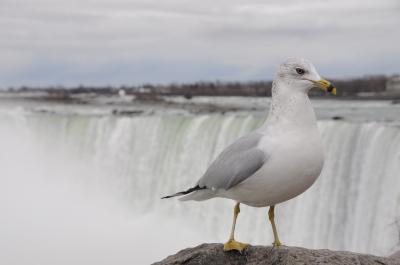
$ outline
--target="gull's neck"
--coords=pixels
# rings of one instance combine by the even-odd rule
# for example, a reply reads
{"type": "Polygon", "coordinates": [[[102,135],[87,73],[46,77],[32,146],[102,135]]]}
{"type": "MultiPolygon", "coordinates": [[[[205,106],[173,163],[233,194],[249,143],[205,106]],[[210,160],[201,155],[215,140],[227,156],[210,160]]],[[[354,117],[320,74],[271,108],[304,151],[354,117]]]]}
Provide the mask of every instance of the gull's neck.
{"type": "Polygon", "coordinates": [[[264,126],[279,126],[280,128],[301,129],[313,129],[317,127],[315,113],[307,93],[293,89],[290,82],[282,81],[274,81],[272,88],[272,99],[269,114],[264,126]]]}

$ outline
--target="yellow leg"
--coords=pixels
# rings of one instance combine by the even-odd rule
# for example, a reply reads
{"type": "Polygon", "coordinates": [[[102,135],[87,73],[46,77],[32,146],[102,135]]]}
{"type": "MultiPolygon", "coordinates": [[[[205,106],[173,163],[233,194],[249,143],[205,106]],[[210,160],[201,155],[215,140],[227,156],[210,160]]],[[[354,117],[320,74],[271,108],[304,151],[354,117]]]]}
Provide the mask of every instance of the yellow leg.
{"type": "Polygon", "coordinates": [[[249,245],[248,244],[242,243],[235,241],[234,237],[234,233],[236,224],[236,220],[238,215],[240,212],[240,203],[236,203],[234,210],[233,223],[232,225],[230,237],[227,243],[224,244],[224,251],[235,250],[239,251],[240,252],[245,248],[249,245]]]}
{"type": "Polygon", "coordinates": [[[271,223],[274,236],[274,241],[273,246],[278,247],[282,245],[279,239],[277,231],[275,224],[274,217],[274,211],[275,205],[271,206],[270,206],[268,214],[269,215],[269,219],[271,223]]]}

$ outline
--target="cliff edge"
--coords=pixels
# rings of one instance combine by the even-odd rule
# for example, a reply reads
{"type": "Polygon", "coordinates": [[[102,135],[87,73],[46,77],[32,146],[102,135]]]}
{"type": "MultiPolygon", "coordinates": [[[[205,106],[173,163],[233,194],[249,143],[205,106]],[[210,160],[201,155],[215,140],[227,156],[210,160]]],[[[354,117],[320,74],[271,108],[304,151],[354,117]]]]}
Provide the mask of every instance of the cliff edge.
{"type": "Polygon", "coordinates": [[[266,247],[262,246],[251,246],[245,249],[242,254],[236,251],[224,252],[222,244],[203,244],[196,247],[182,250],[175,254],[170,256],[159,262],[154,263],[153,265],[206,265],[210,264],[217,265],[251,265],[259,264],[268,265],[272,264],[277,265],[292,265],[318,264],[351,265],[355,264],[360,265],[400,265],[400,257],[379,257],[371,255],[354,253],[343,251],[333,251],[324,249],[318,250],[313,250],[297,247],[285,247],[274,248],[270,246],[266,247]]]}

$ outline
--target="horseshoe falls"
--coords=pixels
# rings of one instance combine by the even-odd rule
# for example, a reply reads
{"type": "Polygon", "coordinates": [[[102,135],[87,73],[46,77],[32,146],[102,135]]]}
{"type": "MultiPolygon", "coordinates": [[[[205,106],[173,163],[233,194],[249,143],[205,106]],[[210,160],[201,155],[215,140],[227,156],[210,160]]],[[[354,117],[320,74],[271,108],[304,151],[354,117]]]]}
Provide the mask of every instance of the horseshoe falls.
{"type": "MultiPolygon", "coordinates": [[[[1,264],[147,264],[159,260],[175,251],[206,242],[225,242],[229,236],[234,202],[222,199],[215,199],[203,202],[180,202],[175,199],[161,200],[160,197],[191,187],[223,148],[240,136],[256,128],[263,122],[262,116],[251,113],[229,113],[225,114],[207,113],[192,115],[168,114],[128,116],[41,112],[19,107],[0,110],[0,250],[1,264]]],[[[313,248],[324,248],[387,255],[400,249],[400,128],[395,124],[372,120],[358,121],[323,119],[318,124],[325,144],[326,160],[322,175],[310,189],[296,198],[276,206],[277,227],[283,244],[313,248]]],[[[265,208],[252,208],[243,205],[237,223],[236,237],[239,241],[266,245],[272,243],[272,233],[265,208]]]]}

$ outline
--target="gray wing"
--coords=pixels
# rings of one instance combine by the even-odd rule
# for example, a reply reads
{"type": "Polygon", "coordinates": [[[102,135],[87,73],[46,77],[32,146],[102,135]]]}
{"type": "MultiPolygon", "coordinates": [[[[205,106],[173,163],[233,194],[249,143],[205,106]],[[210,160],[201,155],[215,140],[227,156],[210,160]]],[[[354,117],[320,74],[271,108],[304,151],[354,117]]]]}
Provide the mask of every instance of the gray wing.
{"type": "Polygon", "coordinates": [[[262,137],[262,134],[258,133],[252,133],[240,138],[224,150],[209,167],[203,177],[199,180],[198,185],[202,187],[221,189],[227,190],[243,181],[255,173],[259,169],[261,168],[268,158],[264,152],[257,148],[258,143],[262,137]]]}

